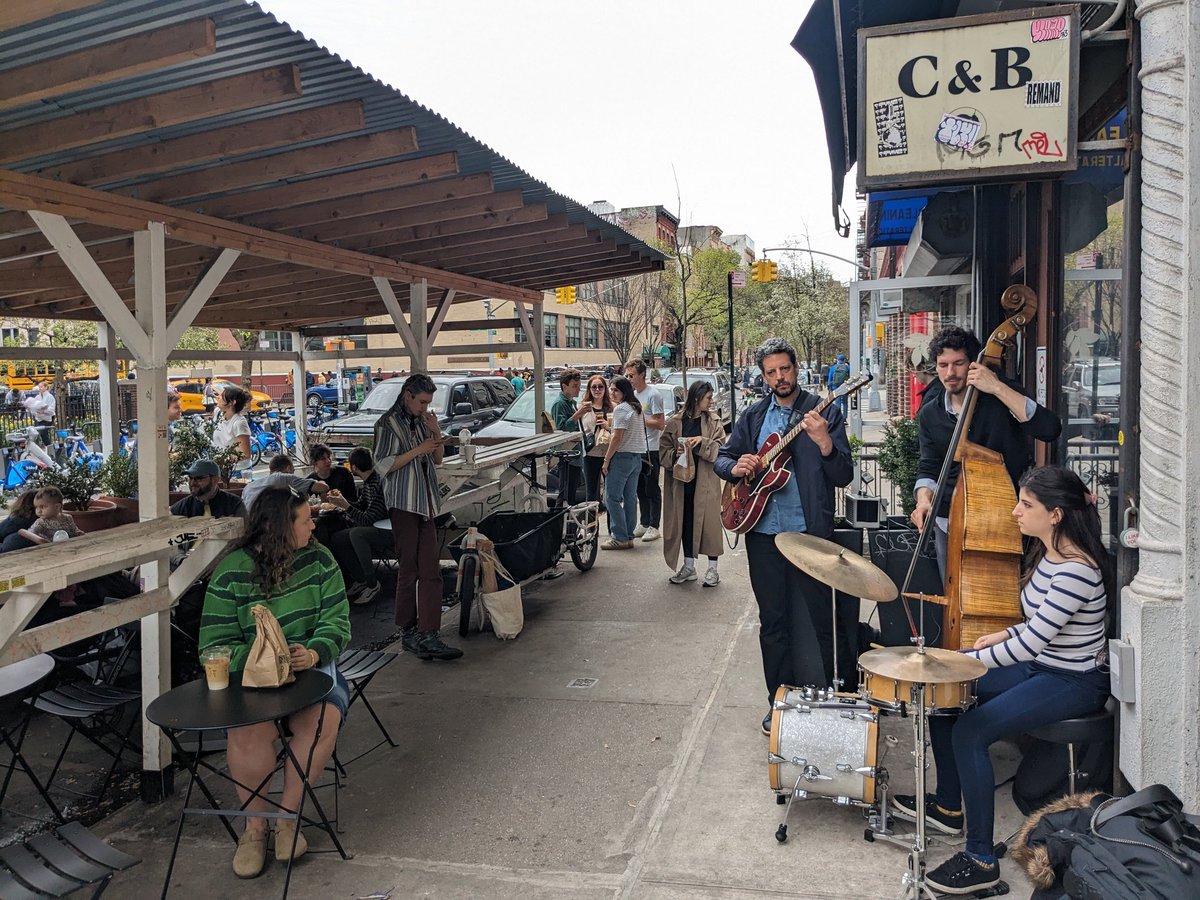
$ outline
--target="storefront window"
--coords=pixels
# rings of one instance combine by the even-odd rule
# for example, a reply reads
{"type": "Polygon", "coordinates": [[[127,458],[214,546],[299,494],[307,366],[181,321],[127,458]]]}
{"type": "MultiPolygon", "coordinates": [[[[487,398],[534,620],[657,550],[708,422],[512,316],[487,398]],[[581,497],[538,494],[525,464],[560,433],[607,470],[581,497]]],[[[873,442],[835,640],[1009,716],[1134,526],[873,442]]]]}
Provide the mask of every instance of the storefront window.
{"type": "Polygon", "coordinates": [[[1120,347],[1122,324],[1122,249],[1124,234],[1123,202],[1118,200],[1107,207],[1102,231],[1079,250],[1065,254],[1063,304],[1058,336],[1059,390],[1055,408],[1064,423],[1058,450],[1058,460],[1077,472],[1096,497],[1106,542],[1115,553],[1115,536],[1119,531],[1117,494],[1119,442],[1122,422],[1121,370],[1120,347]]]}

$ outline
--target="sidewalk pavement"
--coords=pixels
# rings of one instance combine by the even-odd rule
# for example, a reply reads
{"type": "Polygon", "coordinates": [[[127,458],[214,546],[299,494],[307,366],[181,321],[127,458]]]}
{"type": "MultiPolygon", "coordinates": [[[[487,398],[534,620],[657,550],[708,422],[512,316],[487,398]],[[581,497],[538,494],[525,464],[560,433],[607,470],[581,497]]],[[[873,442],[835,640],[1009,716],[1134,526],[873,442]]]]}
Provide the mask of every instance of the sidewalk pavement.
{"type": "MultiPolygon", "coordinates": [[[[767,781],[767,741],[758,728],[766,703],[757,638],[756,610],[741,548],[722,556],[720,586],[669,585],[660,541],[601,555],[593,571],[580,574],[566,561],[564,577],[526,590],[525,630],[516,641],[499,642],[489,632],[461,642],[467,654],[456,663],[422,662],[405,655],[380,673],[369,695],[399,743],[354,762],[340,800],[342,839],[355,858],[345,863],[334,853],[311,854],[296,865],[290,892],[294,898],[432,897],[443,898],[656,898],[899,898],[907,852],[893,845],[864,843],[862,811],[819,800],[799,804],[792,814],[787,843],[774,840],[781,812],[767,781]],[[589,687],[572,686],[576,679],[596,679],[589,687]]],[[[229,869],[234,847],[214,819],[187,821],[172,896],[204,899],[272,896],[282,889],[283,865],[272,861],[258,881],[238,881],[229,869]]],[[[179,779],[176,795],[153,807],[135,801],[94,827],[121,849],[145,858],[142,865],[115,878],[111,894],[125,899],[158,897],[184,786],[179,779]]],[[[883,761],[900,793],[912,793],[911,720],[884,718],[880,733],[899,740],[883,761]]],[[[339,741],[345,758],[378,736],[365,710],[355,707],[339,741]]],[[[1022,821],[1004,788],[998,794],[997,838],[1007,836],[1022,821]]],[[[1002,743],[995,748],[998,780],[1012,773],[1016,750],[1002,743]]],[[[1001,866],[1016,896],[1029,896],[1029,884],[1010,861],[1001,866]]],[[[314,849],[330,848],[329,838],[311,827],[305,831],[314,849]]],[[[958,848],[935,845],[928,856],[933,866],[958,848]]],[[[332,806],[332,792],[322,789],[322,802],[332,806]]]]}

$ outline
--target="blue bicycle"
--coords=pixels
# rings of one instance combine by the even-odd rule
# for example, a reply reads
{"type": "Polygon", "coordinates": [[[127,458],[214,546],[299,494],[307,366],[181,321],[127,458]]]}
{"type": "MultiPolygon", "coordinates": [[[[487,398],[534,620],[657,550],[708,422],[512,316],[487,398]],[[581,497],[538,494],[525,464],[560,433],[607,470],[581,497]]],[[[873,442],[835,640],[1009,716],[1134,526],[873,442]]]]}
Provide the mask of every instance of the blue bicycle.
{"type": "Polygon", "coordinates": [[[6,437],[10,446],[0,449],[0,459],[2,459],[4,472],[3,487],[5,492],[18,491],[23,488],[34,473],[43,468],[54,465],[53,461],[41,449],[35,437],[32,442],[33,451],[28,432],[9,432],[6,437]]]}
{"type": "Polygon", "coordinates": [[[295,414],[292,410],[281,415],[277,410],[269,410],[265,417],[266,425],[257,417],[250,419],[251,439],[251,458],[254,465],[281,453],[289,455],[298,462],[307,462],[302,443],[298,443],[298,435],[295,425],[295,414]]]}

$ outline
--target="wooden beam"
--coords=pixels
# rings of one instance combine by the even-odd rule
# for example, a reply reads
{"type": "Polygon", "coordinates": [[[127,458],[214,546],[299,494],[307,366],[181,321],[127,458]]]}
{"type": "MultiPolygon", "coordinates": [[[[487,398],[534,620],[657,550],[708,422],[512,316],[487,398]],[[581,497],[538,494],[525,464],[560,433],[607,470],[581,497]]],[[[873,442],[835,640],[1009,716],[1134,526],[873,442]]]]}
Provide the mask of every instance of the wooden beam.
{"type": "Polygon", "coordinates": [[[447,314],[454,301],[455,293],[453,290],[446,290],[443,297],[438,305],[437,311],[429,329],[427,346],[432,347],[442,327],[447,314]]]}
{"type": "Polygon", "coordinates": [[[413,330],[408,322],[392,287],[386,278],[375,277],[373,281],[385,308],[391,317],[396,330],[409,353],[414,357],[420,354],[421,348],[418,344],[413,330]]]}
{"type": "Polygon", "coordinates": [[[614,241],[593,241],[583,242],[573,241],[546,245],[541,248],[522,250],[511,250],[469,257],[439,260],[439,266],[456,270],[477,271],[504,266],[535,265],[595,256],[614,255],[619,252],[614,241]]]}
{"type": "Polygon", "coordinates": [[[6,0],[0,7],[0,32],[2,32],[65,13],[88,8],[99,4],[104,0],[6,0]]]}
{"type": "Polygon", "coordinates": [[[149,222],[162,222],[170,238],[200,245],[242,250],[255,256],[331,271],[410,282],[427,279],[437,286],[502,299],[540,303],[542,294],[426,267],[416,266],[347,249],[327,246],[198,214],[4,170],[0,170],[0,205],[15,209],[40,210],[78,218],[109,227],[139,231],[149,222]]]}
{"type": "Polygon", "coordinates": [[[398,229],[426,225],[442,226],[456,220],[480,220],[485,217],[523,209],[523,193],[519,189],[479,197],[463,198],[401,210],[390,210],[379,213],[359,216],[345,220],[339,219],[300,229],[287,229],[287,233],[307,239],[324,242],[343,241],[348,238],[382,234],[389,235],[398,229]]]}
{"type": "Polygon", "coordinates": [[[196,120],[236,111],[261,107],[298,96],[301,92],[299,66],[289,64],[185,87],[14,129],[4,133],[4,140],[0,147],[0,165],[196,120]]]}
{"type": "MultiPolygon", "coordinates": [[[[638,254],[632,252],[620,257],[615,251],[601,250],[593,253],[556,255],[528,260],[515,260],[509,262],[474,266],[471,270],[485,273],[490,277],[502,277],[507,280],[515,277],[536,274],[548,274],[567,273],[580,269],[587,269],[593,266],[625,265],[640,259],[638,254]]],[[[563,282],[568,285],[574,282],[563,282]]]]}
{"type": "Polygon", "coordinates": [[[229,218],[270,211],[310,202],[363,194],[377,190],[417,184],[434,179],[458,174],[457,156],[453,151],[405,161],[381,165],[338,175],[327,175],[211,200],[205,203],[205,214],[229,218]]]}
{"type": "Polygon", "coordinates": [[[68,53],[5,71],[0,79],[0,109],[7,109],[121,79],[212,54],[216,50],[215,23],[204,17],[144,32],[79,51],[68,53]]]}
{"type": "MultiPolygon", "coordinates": [[[[553,214],[543,220],[521,225],[513,225],[481,231],[466,232],[461,234],[429,238],[411,238],[396,247],[397,253],[404,256],[449,248],[481,246],[492,242],[560,232],[570,227],[565,214],[553,214]]],[[[584,227],[579,225],[580,235],[584,233],[584,227]]]]}
{"type": "MultiPolygon", "coordinates": [[[[99,186],[128,177],[151,175],[181,167],[230,158],[243,154],[312,141],[362,129],[364,125],[362,103],[357,99],[314,108],[299,110],[235,125],[206,129],[189,135],[107,153],[91,155],[78,161],[50,166],[31,172],[42,177],[88,186],[99,186]]],[[[4,231],[4,218],[0,215],[0,234],[4,231]]]]}
{"type": "Polygon", "coordinates": [[[417,149],[415,128],[407,126],[393,130],[343,139],[234,162],[225,162],[203,169],[141,183],[112,191],[149,202],[160,202],[205,212],[209,204],[205,202],[177,202],[182,198],[250,189],[366,162],[377,162],[412,153],[417,149]]]}
{"type": "Polygon", "coordinates": [[[414,185],[381,190],[314,203],[307,203],[274,209],[242,219],[244,223],[272,230],[276,230],[313,225],[391,210],[396,210],[493,193],[491,173],[478,174],[433,180],[414,185]]]}
{"type": "Polygon", "coordinates": [[[575,234],[573,225],[567,234],[561,231],[537,235],[519,236],[480,245],[470,245],[407,255],[407,260],[415,262],[425,260],[439,264],[472,265],[479,262],[523,256],[531,256],[578,247],[591,247],[608,243],[615,247],[615,241],[605,242],[597,235],[575,234]]]}
{"type": "Polygon", "coordinates": [[[209,299],[229,270],[240,256],[240,251],[223,249],[197,284],[195,288],[176,310],[167,327],[166,347],[170,350],[177,346],[184,333],[200,310],[209,299]]]}
{"type": "Polygon", "coordinates": [[[522,322],[516,318],[510,319],[484,319],[462,320],[452,320],[444,322],[441,329],[442,332],[482,330],[493,329],[498,330],[513,329],[522,327],[522,322]]]}
{"type": "Polygon", "coordinates": [[[392,230],[380,235],[346,241],[344,245],[363,252],[373,252],[392,255],[392,251],[401,249],[405,243],[448,235],[456,235],[474,233],[513,225],[544,221],[549,217],[545,205],[536,204],[511,211],[492,213],[444,222],[392,230]]]}
{"type": "Polygon", "coordinates": [[[140,359],[148,358],[150,351],[150,339],[78,239],[64,218],[58,215],[31,210],[30,215],[58,251],[64,262],[68,266],[97,307],[111,324],[127,347],[140,359]]]}
{"type": "Polygon", "coordinates": [[[643,259],[637,262],[603,267],[570,268],[562,272],[542,272],[535,276],[519,277],[514,278],[513,282],[540,292],[564,284],[582,284],[600,280],[610,280],[616,278],[638,275],[663,270],[662,260],[647,260],[643,259]]]}

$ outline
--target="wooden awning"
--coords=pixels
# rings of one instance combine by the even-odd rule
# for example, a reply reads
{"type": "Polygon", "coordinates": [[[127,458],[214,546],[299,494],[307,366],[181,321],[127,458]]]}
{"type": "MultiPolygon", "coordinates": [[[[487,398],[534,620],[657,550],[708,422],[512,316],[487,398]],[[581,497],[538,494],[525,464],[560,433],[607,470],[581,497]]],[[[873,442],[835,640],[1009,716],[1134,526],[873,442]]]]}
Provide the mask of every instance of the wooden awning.
{"type": "Polygon", "coordinates": [[[406,308],[408,283],[422,280],[461,301],[485,296],[538,304],[543,290],[661,269],[664,255],[544,185],[443,118],[313,43],[256,6],[237,0],[9,0],[0,9],[0,316],[100,319],[102,315],[47,233],[36,225],[29,210],[60,215],[120,298],[133,304],[133,233],[151,221],[164,223],[167,302],[177,305],[207,279],[220,282],[194,321],[200,325],[285,329],[386,313],[376,278],[395,283],[401,308],[406,308]],[[223,250],[242,251],[226,274],[219,259],[223,250]]]}

